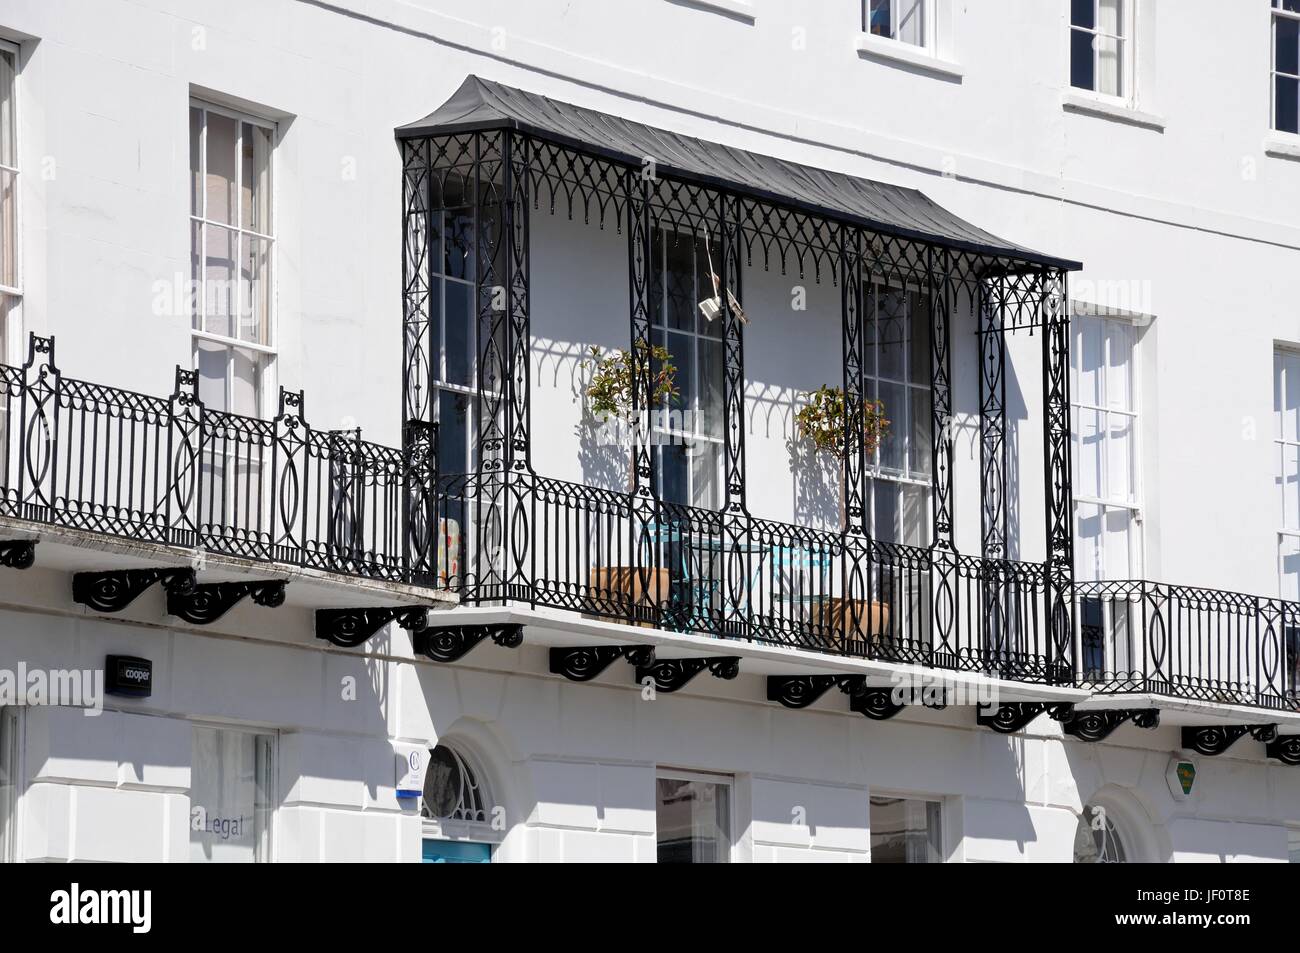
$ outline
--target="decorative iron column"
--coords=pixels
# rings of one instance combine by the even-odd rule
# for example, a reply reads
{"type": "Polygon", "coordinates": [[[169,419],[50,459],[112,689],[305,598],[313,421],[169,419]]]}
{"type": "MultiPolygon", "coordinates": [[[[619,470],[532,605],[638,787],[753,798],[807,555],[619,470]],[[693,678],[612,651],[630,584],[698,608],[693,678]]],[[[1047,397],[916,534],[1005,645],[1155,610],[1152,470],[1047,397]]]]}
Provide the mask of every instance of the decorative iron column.
{"type": "Polygon", "coordinates": [[[867,465],[863,435],[863,409],[867,395],[865,379],[865,340],[862,253],[862,239],[860,230],[841,226],[838,230],[839,273],[841,282],[843,387],[845,398],[845,443],[842,470],[844,512],[842,530],[867,535],[866,481],[867,465]]]}
{"type": "Polygon", "coordinates": [[[981,533],[983,562],[980,571],[980,649],[987,659],[1000,663],[1007,661],[1013,648],[1007,644],[1007,621],[1010,617],[1003,560],[1007,558],[1007,483],[1005,337],[1007,284],[995,277],[980,280],[976,289],[977,335],[979,351],[981,533]]]}
{"type": "Polygon", "coordinates": [[[431,402],[434,355],[430,355],[430,271],[429,240],[432,229],[430,139],[414,139],[401,141],[403,168],[402,256],[403,332],[402,397],[402,420],[404,424],[414,421],[432,422],[433,416],[431,402]]]}
{"type": "Polygon", "coordinates": [[[473,221],[477,342],[477,431],[476,476],[477,490],[473,507],[475,539],[473,559],[476,576],[485,598],[496,600],[507,598],[504,569],[511,556],[504,551],[510,515],[506,513],[505,476],[508,449],[507,422],[510,348],[502,254],[505,246],[504,157],[505,132],[480,132],[474,134],[473,189],[473,221]]]}
{"type": "Polygon", "coordinates": [[[494,305],[504,306],[504,350],[505,358],[504,431],[505,435],[503,488],[507,513],[502,513],[503,541],[509,543],[503,553],[506,596],[534,603],[531,528],[535,524],[534,485],[531,451],[530,353],[531,349],[529,275],[529,168],[531,144],[528,139],[513,132],[503,133],[501,245],[504,274],[499,277],[502,285],[492,287],[494,305]]]}
{"type": "MultiPolygon", "coordinates": [[[[651,172],[642,168],[624,170],[623,185],[626,210],[629,272],[629,313],[632,378],[630,434],[631,440],[628,538],[629,554],[637,572],[639,592],[653,592],[656,588],[652,581],[660,566],[668,562],[656,540],[661,536],[657,491],[653,479],[650,437],[650,415],[656,410],[652,405],[651,283],[655,272],[653,261],[657,250],[654,242],[651,205],[654,183],[651,172]]],[[[683,581],[675,577],[670,582],[670,601],[674,604],[683,599],[683,581]]],[[[629,603],[629,622],[635,622],[636,607],[629,603]]]]}
{"type": "Polygon", "coordinates": [[[987,559],[1003,559],[1008,557],[1007,465],[1006,426],[1006,393],[1004,317],[1006,305],[1005,285],[995,279],[980,281],[977,292],[978,335],[980,350],[979,392],[980,402],[981,466],[980,476],[981,496],[982,554],[987,559]]]}
{"type": "Polygon", "coordinates": [[[1069,364],[1070,318],[1067,305],[1065,272],[1053,269],[1044,273],[1041,300],[1043,335],[1044,430],[1046,557],[1046,617],[1049,634],[1048,650],[1049,678],[1063,682],[1072,681],[1075,669],[1073,610],[1073,516],[1069,390],[1069,364]]]}
{"type": "Polygon", "coordinates": [[[722,312],[724,347],[724,454],[725,503],[722,521],[727,596],[723,601],[722,634],[749,637],[750,627],[752,574],[750,568],[753,547],[751,522],[747,507],[745,484],[745,445],[743,321],[731,301],[742,301],[740,266],[742,204],[736,196],[720,193],[717,204],[720,246],[720,286],[718,290],[722,312]]]}
{"type": "Polygon", "coordinates": [[[933,510],[931,553],[933,598],[934,653],[950,660],[958,656],[958,648],[954,640],[957,618],[957,559],[953,543],[952,496],[954,453],[952,433],[951,360],[951,259],[949,251],[931,246],[926,251],[926,271],[931,313],[932,506],[933,510]]]}

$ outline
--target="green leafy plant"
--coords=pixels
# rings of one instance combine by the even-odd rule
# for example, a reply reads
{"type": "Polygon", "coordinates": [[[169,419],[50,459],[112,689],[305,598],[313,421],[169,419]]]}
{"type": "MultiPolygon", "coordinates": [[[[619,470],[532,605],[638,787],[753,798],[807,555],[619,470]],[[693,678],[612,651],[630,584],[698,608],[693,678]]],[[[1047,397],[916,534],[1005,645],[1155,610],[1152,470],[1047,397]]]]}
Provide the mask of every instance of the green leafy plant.
{"type": "Polygon", "coordinates": [[[650,375],[651,406],[656,407],[668,400],[677,400],[680,395],[675,382],[676,368],[667,349],[661,346],[651,346],[643,340],[636,342],[632,350],[620,349],[608,356],[602,356],[601,350],[594,346],[590,348],[590,359],[584,362],[584,367],[594,369],[586,391],[592,413],[604,422],[614,416],[632,421],[634,380],[647,371],[650,375]]]}
{"type": "MultiPolygon", "coordinates": [[[[795,417],[801,437],[810,441],[816,450],[827,452],[840,459],[844,457],[846,445],[846,398],[842,387],[825,386],[804,395],[805,405],[797,412],[795,417]]],[[[873,455],[881,440],[888,434],[890,422],[886,417],[883,403],[878,400],[863,400],[862,405],[862,436],[864,455],[873,455]]]]}

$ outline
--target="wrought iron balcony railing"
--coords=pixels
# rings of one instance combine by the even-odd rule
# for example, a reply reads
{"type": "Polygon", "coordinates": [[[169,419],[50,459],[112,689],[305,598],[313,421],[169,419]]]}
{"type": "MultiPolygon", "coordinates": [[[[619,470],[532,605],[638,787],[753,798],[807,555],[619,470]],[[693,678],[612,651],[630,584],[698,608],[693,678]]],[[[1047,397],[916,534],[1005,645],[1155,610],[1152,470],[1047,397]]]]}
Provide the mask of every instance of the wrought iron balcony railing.
{"type": "Polygon", "coordinates": [[[954,670],[977,671],[1030,682],[1065,682],[1073,678],[1068,645],[1061,651],[1047,640],[1045,572],[1041,564],[977,558],[704,509],[527,474],[497,472],[441,477],[437,511],[450,556],[445,567],[448,583],[468,604],[514,600],[632,624],[954,670]]]}
{"type": "Polygon", "coordinates": [[[314,431],[303,419],[303,394],[281,390],[277,417],[265,420],[207,409],[199,399],[196,373],[177,368],[175,393],[164,399],[64,377],[54,363],[54,339],[33,336],[25,367],[0,366],[0,515],[44,524],[270,562],[407,583],[431,582],[436,574],[436,552],[429,533],[435,463],[433,425],[419,424],[409,428],[405,452],[364,441],[358,431],[314,431]]]}
{"type": "Polygon", "coordinates": [[[55,366],[53,339],[32,337],[28,362],[22,368],[0,365],[0,516],[249,559],[458,591],[467,604],[518,602],[643,626],[1041,683],[1068,684],[1109,694],[1136,693],[1300,712],[1300,602],[1139,581],[1073,584],[1075,632],[1050,624],[1049,576],[1043,564],[976,558],[939,547],[927,549],[660,501],[646,495],[600,489],[514,470],[438,475],[433,425],[411,425],[405,452],[363,441],[357,431],[314,431],[304,420],[302,394],[281,391],[279,415],[263,420],[210,410],[199,401],[195,374],[178,368],[174,394],[163,399],[64,377],[55,366]]]}
{"type": "Polygon", "coordinates": [[[1161,584],[1139,580],[1075,583],[1079,637],[1077,683],[1100,693],[1149,693],[1204,701],[1277,709],[1300,710],[1300,603],[1225,591],[1161,584]]]}

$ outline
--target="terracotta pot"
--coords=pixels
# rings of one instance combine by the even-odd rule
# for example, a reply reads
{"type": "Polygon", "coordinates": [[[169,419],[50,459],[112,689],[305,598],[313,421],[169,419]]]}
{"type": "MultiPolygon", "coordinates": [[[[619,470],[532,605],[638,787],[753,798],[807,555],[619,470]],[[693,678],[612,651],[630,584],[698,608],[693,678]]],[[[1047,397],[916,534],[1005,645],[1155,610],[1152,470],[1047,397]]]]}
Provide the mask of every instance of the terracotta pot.
{"type": "MultiPolygon", "coordinates": [[[[634,606],[647,607],[666,604],[670,590],[670,575],[667,568],[644,570],[645,586],[643,586],[643,571],[634,567],[596,567],[591,570],[590,581],[593,596],[609,603],[619,617],[626,619],[634,606]]],[[[638,627],[655,628],[654,624],[650,622],[638,622],[638,627]]]]}
{"type": "Polygon", "coordinates": [[[828,597],[812,605],[813,623],[844,631],[847,643],[865,643],[874,641],[887,634],[890,620],[890,607],[884,603],[836,597],[828,597]]]}

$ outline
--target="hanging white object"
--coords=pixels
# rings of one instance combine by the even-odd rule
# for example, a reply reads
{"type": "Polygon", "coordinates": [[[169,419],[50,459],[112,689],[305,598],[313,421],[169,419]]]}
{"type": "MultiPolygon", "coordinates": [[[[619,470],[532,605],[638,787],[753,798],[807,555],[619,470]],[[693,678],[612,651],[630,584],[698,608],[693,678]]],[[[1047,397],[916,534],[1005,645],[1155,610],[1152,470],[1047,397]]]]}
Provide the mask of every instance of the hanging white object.
{"type": "MultiPolygon", "coordinates": [[[[700,301],[698,307],[705,320],[711,322],[717,319],[721,312],[720,279],[714,270],[711,255],[709,236],[706,229],[706,252],[715,296],[700,301]]],[[[748,325],[749,321],[734,294],[728,289],[727,295],[730,308],[742,324],[748,325]]]]}

